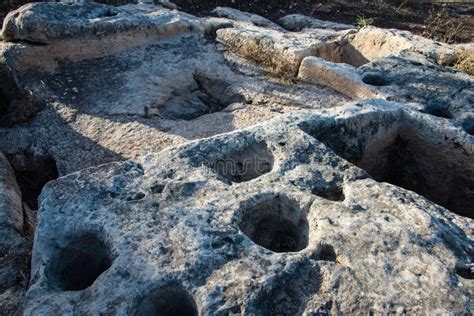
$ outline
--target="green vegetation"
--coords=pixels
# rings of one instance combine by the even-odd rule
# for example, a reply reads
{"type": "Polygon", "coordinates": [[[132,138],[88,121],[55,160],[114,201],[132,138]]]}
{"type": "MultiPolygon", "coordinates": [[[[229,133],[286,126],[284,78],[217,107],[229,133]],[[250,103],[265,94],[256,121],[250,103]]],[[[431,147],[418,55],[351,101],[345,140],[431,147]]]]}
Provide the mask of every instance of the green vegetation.
{"type": "Polygon", "coordinates": [[[372,25],[374,22],[374,18],[367,18],[364,16],[358,16],[356,22],[357,26],[362,27],[360,28],[372,25]]]}

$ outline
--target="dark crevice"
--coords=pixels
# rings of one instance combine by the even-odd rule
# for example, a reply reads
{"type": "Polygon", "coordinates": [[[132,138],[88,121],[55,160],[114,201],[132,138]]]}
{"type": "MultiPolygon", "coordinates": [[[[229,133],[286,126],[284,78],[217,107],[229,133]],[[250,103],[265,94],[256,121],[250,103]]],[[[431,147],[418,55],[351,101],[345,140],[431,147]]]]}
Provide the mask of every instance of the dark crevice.
{"type": "Polygon", "coordinates": [[[59,176],[55,160],[50,155],[40,154],[36,154],[29,152],[21,152],[14,154],[7,155],[7,156],[15,172],[17,182],[21,190],[23,200],[31,210],[38,210],[38,198],[45,184],[50,181],[55,180],[59,176]]]}
{"type": "Polygon", "coordinates": [[[26,39],[23,39],[19,40],[12,40],[8,41],[10,42],[18,44],[26,44],[30,46],[36,46],[41,47],[49,45],[49,43],[39,42],[31,41],[26,39]]]}
{"type": "Polygon", "coordinates": [[[455,267],[455,272],[460,276],[465,279],[474,279],[474,264],[467,264],[457,263],[455,267]]]}

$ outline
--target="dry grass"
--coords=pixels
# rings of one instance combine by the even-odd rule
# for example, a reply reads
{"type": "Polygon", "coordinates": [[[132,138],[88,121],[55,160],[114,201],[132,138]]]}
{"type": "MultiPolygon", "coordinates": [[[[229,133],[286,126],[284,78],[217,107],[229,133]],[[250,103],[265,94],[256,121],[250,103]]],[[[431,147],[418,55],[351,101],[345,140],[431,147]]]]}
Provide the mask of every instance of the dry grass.
{"type": "Polygon", "coordinates": [[[474,76],[474,54],[471,52],[466,51],[462,51],[462,52],[458,54],[456,63],[455,63],[454,67],[458,69],[463,71],[472,76],[474,76]]]}
{"type": "Polygon", "coordinates": [[[449,18],[449,13],[446,9],[442,9],[444,10],[438,11],[431,10],[426,21],[425,30],[421,35],[424,37],[429,38],[434,40],[451,44],[456,43],[460,33],[466,30],[466,26],[462,22],[457,23],[453,23],[449,18]]]}

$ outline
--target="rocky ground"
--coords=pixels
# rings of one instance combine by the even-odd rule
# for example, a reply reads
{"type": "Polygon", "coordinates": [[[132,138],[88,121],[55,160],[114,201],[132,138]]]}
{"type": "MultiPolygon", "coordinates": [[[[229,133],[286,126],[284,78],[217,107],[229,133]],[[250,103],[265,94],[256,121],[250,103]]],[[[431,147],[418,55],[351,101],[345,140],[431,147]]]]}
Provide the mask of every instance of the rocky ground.
{"type": "MultiPolygon", "coordinates": [[[[278,21],[281,17],[291,14],[303,14],[324,20],[350,24],[357,24],[358,20],[371,22],[374,26],[385,28],[394,28],[405,30],[437,40],[453,43],[473,42],[474,36],[474,23],[472,17],[474,13],[474,6],[468,3],[464,4],[443,4],[423,3],[415,1],[379,1],[375,2],[359,1],[317,1],[295,0],[254,0],[250,1],[222,0],[175,0],[174,2],[183,10],[192,14],[200,16],[209,15],[215,7],[220,6],[230,7],[263,16],[273,21],[278,21]]],[[[31,1],[27,0],[9,0],[0,5],[0,24],[7,12],[31,1]]],[[[96,2],[116,5],[120,5],[137,2],[133,0],[100,0],[96,2]]]]}
{"type": "Polygon", "coordinates": [[[0,185],[0,314],[88,314],[271,315],[391,313],[400,314],[468,314],[473,311],[474,229],[474,79],[453,67],[461,55],[474,53],[472,45],[449,45],[404,31],[332,22],[283,10],[269,18],[221,6],[209,13],[211,3],[201,2],[197,16],[176,10],[175,4],[163,0],[157,5],[123,5],[42,3],[26,5],[5,19],[0,47],[0,185]]]}

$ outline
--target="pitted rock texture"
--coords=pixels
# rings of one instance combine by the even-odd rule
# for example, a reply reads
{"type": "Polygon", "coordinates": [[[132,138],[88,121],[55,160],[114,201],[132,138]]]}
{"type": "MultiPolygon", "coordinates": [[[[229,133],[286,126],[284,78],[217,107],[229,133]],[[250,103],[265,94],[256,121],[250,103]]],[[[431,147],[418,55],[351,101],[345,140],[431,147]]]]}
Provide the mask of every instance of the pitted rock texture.
{"type": "MultiPolygon", "coordinates": [[[[290,31],[264,18],[227,8],[216,8],[215,13],[218,17],[198,18],[178,11],[151,5],[131,5],[116,7],[90,3],[85,4],[34,3],[11,13],[5,21],[4,35],[15,42],[1,42],[0,71],[8,78],[0,87],[0,110],[2,114],[0,133],[0,151],[8,153],[39,151],[53,157],[61,175],[106,162],[128,159],[138,161],[142,155],[192,140],[248,127],[282,114],[303,109],[328,108],[344,104],[350,99],[380,98],[405,102],[428,113],[454,119],[469,130],[472,113],[473,79],[463,73],[440,67],[433,63],[442,50],[453,52],[455,48],[391,30],[344,28],[330,25],[320,26],[320,20],[291,16],[283,21],[301,20],[308,26],[297,32],[290,31]],[[357,40],[358,34],[385,34],[384,40],[392,49],[388,51],[382,46],[377,56],[369,56],[357,40]],[[412,48],[396,44],[400,42],[413,41],[412,48]],[[393,53],[401,56],[376,59],[393,53]]],[[[289,29],[289,22],[281,23],[289,29]]]]}
{"type": "MultiPolygon", "coordinates": [[[[368,134],[391,138],[394,121],[438,127],[432,133],[451,136],[447,142],[463,146],[459,151],[473,152],[470,137],[455,127],[439,123],[428,115],[406,110],[398,104],[371,101],[359,105],[353,104],[323,112],[301,112],[252,128],[194,142],[144,157],[141,164],[129,162],[108,164],[69,175],[47,185],[42,194],[32,261],[32,283],[27,296],[26,315],[75,313],[142,314],[146,311],[183,310],[192,315],[240,314],[249,315],[275,315],[327,313],[468,313],[472,308],[473,279],[462,275],[457,267],[468,264],[473,257],[472,220],[454,214],[411,191],[371,179],[365,171],[336,155],[339,149],[324,144],[332,132],[336,138],[342,129],[320,128],[339,122],[361,130],[373,125],[368,134]],[[265,161],[269,156],[253,156],[257,147],[267,151],[272,158],[271,169],[250,179],[230,181],[215,167],[222,163],[233,164],[236,153],[241,153],[251,162],[260,157],[265,161]],[[314,134],[313,130],[324,131],[324,135],[314,134]]],[[[233,170],[238,175],[246,170],[233,170]]]]}
{"type": "Polygon", "coordinates": [[[200,18],[175,10],[170,3],[160,5],[142,4],[117,7],[95,4],[34,3],[12,12],[5,20],[0,49],[0,150],[8,159],[3,169],[16,180],[0,181],[0,192],[7,192],[7,212],[0,209],[2,223],[13,237],[1,238],[9,261],[0,268],[0,277],[18,275],[16,282],[10,276],[0,299],[10,305],[0,313],[23,312],[27,315],[92,314],[289,315],[386,313],[431,314],[468,314],[472,312],[473,271],[474,81],[469,75],[449,68],[462,48],[425,39],[400,31],[329,23],[303,16],[287,16],[278,24],[256,15],[227,8],[216,8],[213,17],[200,18]],[[28,272],[12,261],[12,252],[20,262],[28,261],[29,231],[35,226],[24,224],[39,204],[30,285],[25,302],[23,298],[28,272]],[[36,200],[43,185],[59,176],[65,176],[49,183],[36,200]]]}

